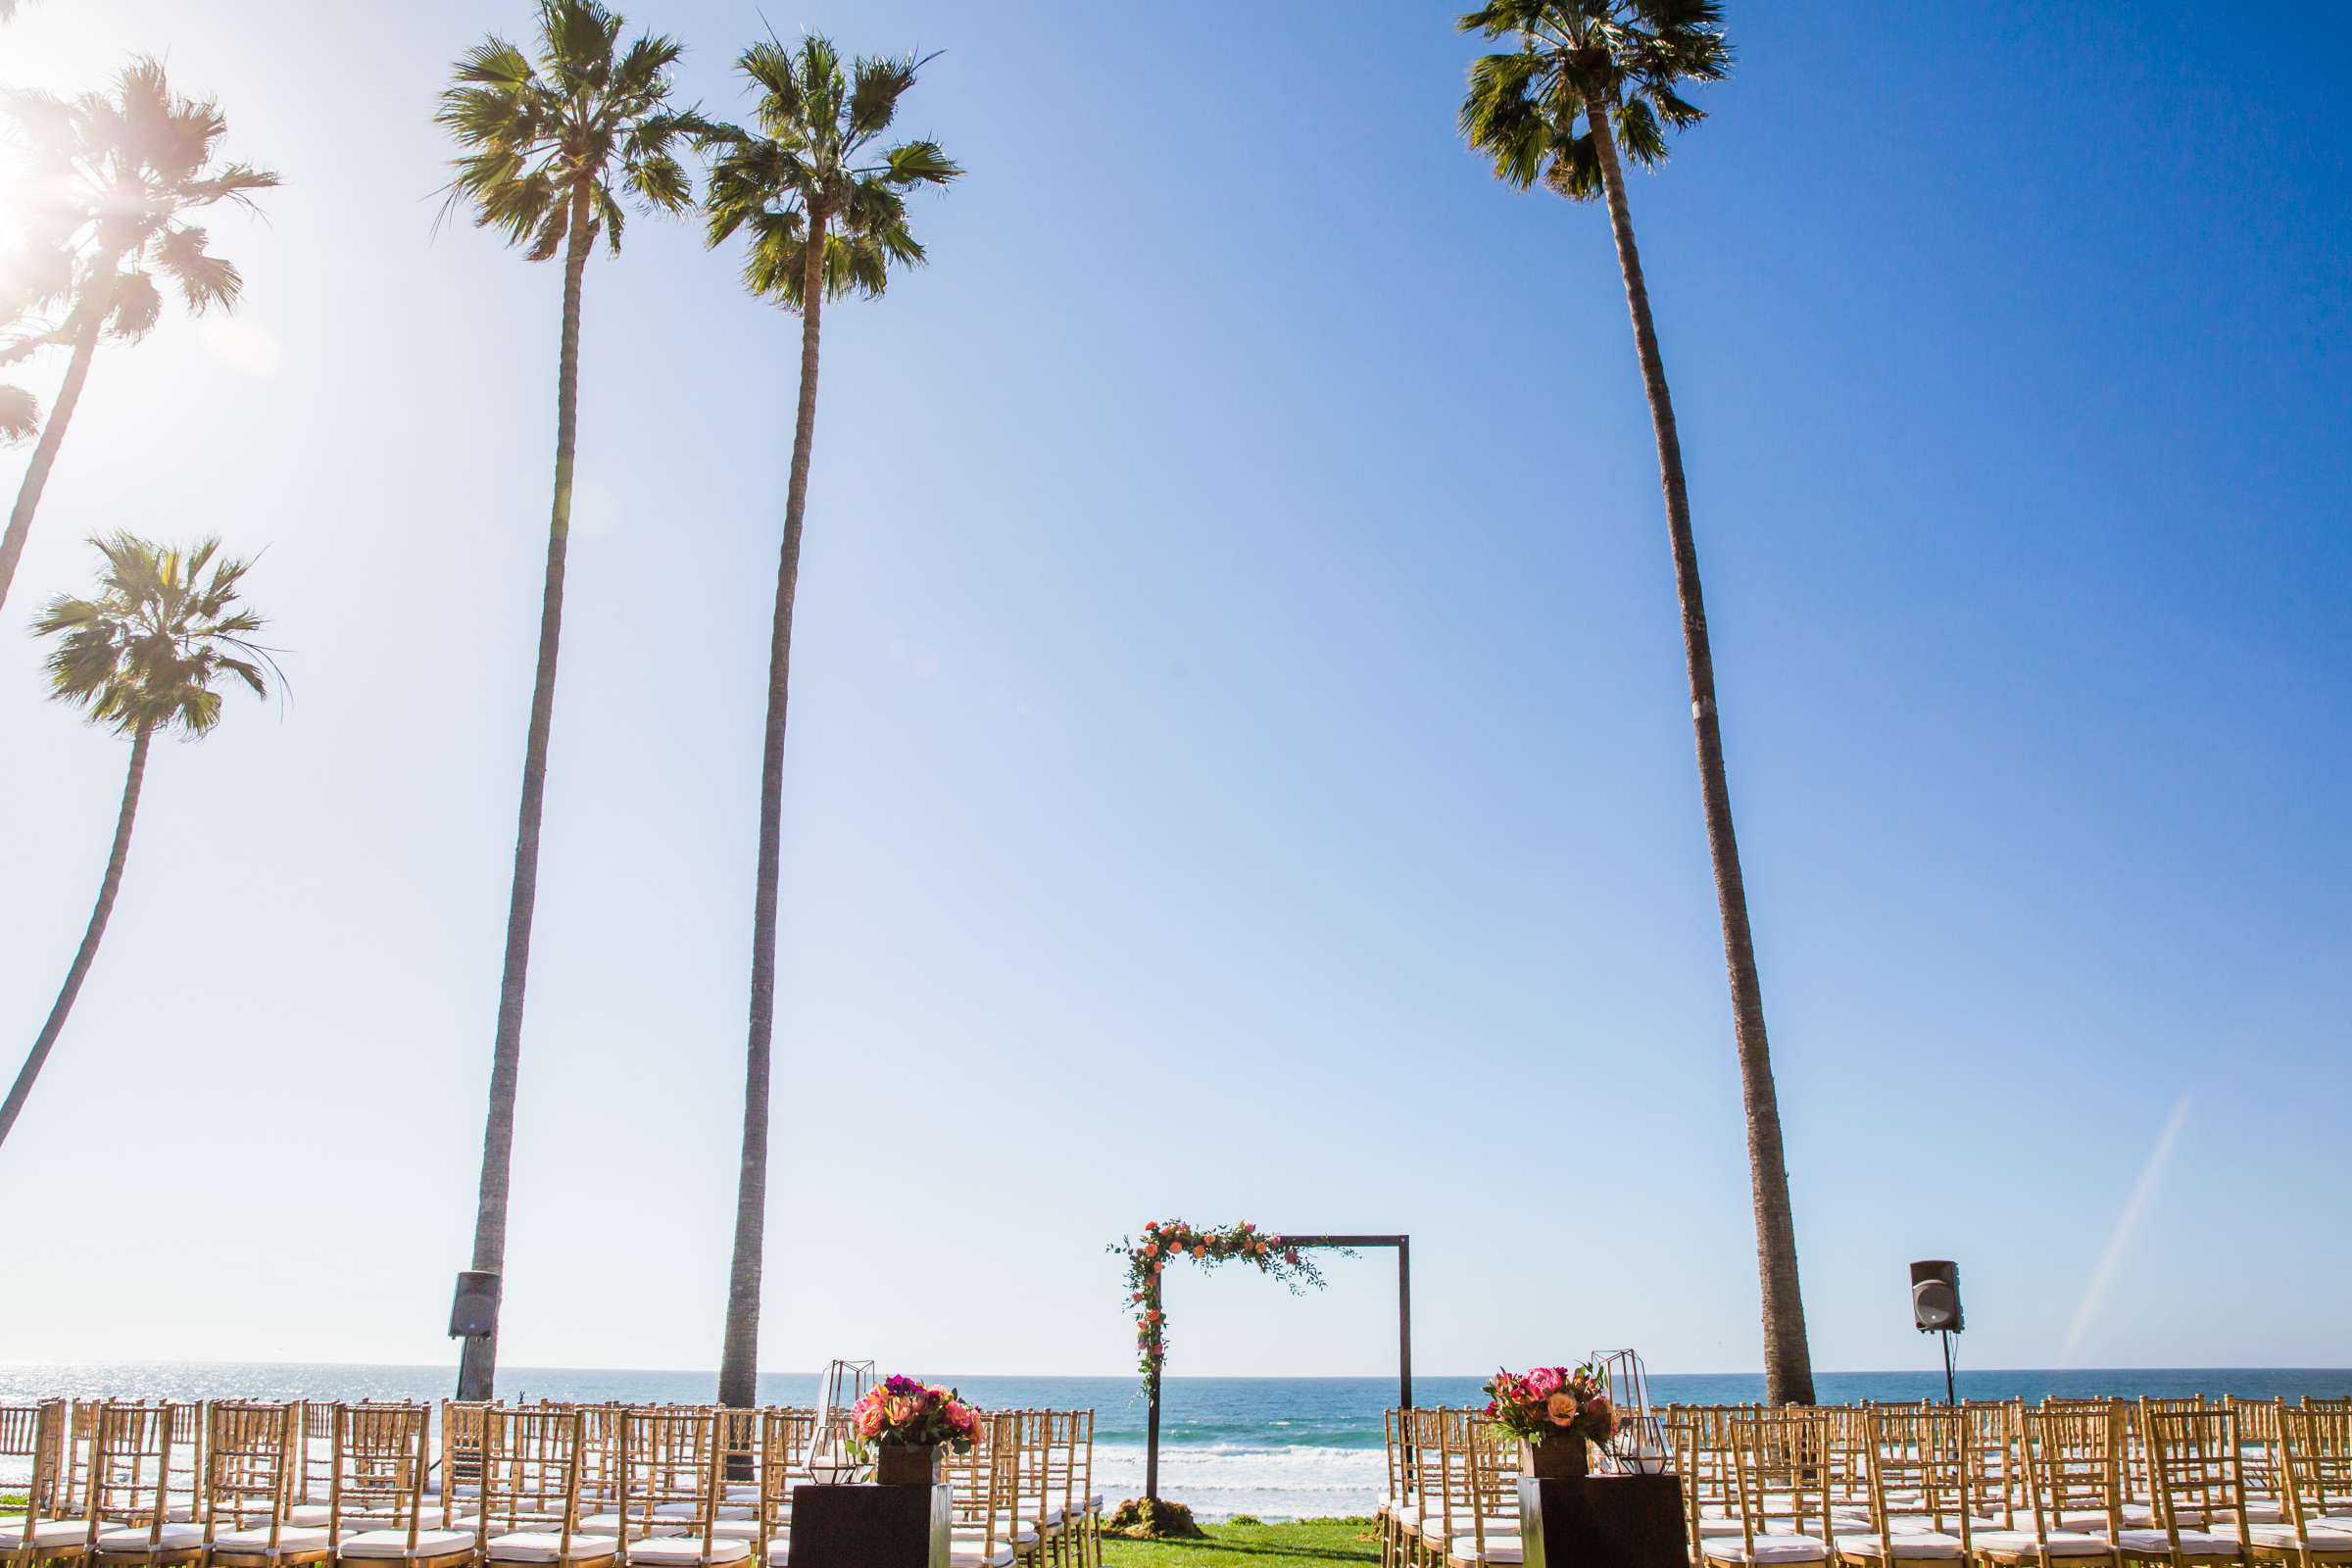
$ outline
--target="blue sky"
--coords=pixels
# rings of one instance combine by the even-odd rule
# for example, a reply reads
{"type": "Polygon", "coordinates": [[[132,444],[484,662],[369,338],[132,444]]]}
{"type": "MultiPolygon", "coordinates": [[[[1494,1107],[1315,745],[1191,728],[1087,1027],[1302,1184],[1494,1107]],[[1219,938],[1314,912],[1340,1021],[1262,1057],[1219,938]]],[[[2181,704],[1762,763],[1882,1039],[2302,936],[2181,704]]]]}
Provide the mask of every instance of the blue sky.
{"type": "MultiPolygon", "coordinates": [[[[801,1369],[841,1353],[964,1371],[1117,1371],[1132,1353],[1107,1243],[1154,1215],[1414,1234],[1420,1363],[1448,1372],[1636,1343],[1661,1371],[1752,1368],[1759,1354],[1744,1150],[1653,458],[1601,215],[1496,185],[1451,128],[1469,55],[1442,7],[1273,13],[872,1],[766,12],[862,50],[940,49],[906,114],[971,170],[916,217],[933,265],[830,317],[795,672],[765,1365],[801,1369]]],[[[1634,204],[1682,418],[1819,1364],[1928,1365],[1904,1308],[1906,1259],[1962,1260],[1972,1365],[2340,1364],[2341,1219],[2352,945],[2346,914],[2347,245],[2340,20],[2277,36],[2160,7],[1733,5],[1739,74],[1634,204]]],[[[135,1252],[191,1279],[232,1258],[236,1290],[17,1296],[11,1357],[440,1359],[448,1279],[466,1252],[544,534],[559,274],[431,219],[446,149],[426,117],[448,60],[521,3],[344,11],[280,0],[47,0],[0,34],[0,81],[76,87],[142,48],[228,109],[234,154],[285,172],[267,220],[216,225],[250,285],[234,325],[180,320],[101,359],[24,564],[0,662],[0,1039],[31,1040],[101,870],[124,748],[41,701],[30,606],[85,580],[89,530],[217,531],[251,552],[293,692],[155,761],[121,909],[68,1033],[0,1163],[0,1201],[33,1216],[16,1265],[55,1280],[135,1252]]],[[[795,386],[797,321],[751,300],[687,227],[643,220],[587,280],[582,472],[525,1054],[505,1352],[510,1364],[709,1366],[715,1358],[733,1184],[766,615],[795,386]]],[[[1378,1372],[1393,1352],[1386,1261],[1371,1257],[1297,1304],[1260,1283],[1177,1284],[1175,1372],[1378,1372]]],[[[688,41],[684,95],[737,109],[725,63],[760,26],[749,5],[629,7],[688,41]]]]}

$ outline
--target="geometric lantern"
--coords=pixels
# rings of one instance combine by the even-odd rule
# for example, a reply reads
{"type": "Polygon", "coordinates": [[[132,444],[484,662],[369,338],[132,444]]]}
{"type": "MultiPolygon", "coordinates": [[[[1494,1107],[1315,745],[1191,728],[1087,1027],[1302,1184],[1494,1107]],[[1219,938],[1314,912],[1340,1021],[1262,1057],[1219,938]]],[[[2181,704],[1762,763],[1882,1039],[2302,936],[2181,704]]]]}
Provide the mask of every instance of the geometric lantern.
{"type": "Polygon", "coordinates": [[[1671,1448],[1662,1425],[1650,1406],[1644,1367],[1638,1353],[1628,1348],[1602,1357],[1607,1390],[1618,1422],[1616,1432],[1605,1449],[1616,1469],[1630,1473],[1660,1474],[1670,1469],[1671,1448]]]}
{"type": "Polygon", "coordinates": [[[859,1456],[862,1446],[849,1428],[849,1411],[875,1383],[875,1361],[835,1359],[828,1364],[815,1412],[808,1461],[812,1481],[820,1485],[841,1485],[854,1481],[864,1465],[859,1456]]]}

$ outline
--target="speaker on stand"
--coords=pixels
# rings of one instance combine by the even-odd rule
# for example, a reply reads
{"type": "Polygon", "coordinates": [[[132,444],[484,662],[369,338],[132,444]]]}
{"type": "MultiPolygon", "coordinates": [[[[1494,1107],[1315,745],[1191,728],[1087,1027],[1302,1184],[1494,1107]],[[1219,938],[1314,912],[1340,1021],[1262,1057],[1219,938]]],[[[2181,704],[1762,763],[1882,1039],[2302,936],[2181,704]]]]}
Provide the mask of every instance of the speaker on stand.
{"type": "Polygon", "coordinates": [[[1923,1260],[1910,1263],[1911,1293],[1915,1326],[1921,1333],[1939,1333],[1941,1340],[1947,1388],[1947,1403],[1956,1403],[1955,1374],[1952,1336],[1965,1329],[1956,1263],[1950,1260],[1923,1260]]]}

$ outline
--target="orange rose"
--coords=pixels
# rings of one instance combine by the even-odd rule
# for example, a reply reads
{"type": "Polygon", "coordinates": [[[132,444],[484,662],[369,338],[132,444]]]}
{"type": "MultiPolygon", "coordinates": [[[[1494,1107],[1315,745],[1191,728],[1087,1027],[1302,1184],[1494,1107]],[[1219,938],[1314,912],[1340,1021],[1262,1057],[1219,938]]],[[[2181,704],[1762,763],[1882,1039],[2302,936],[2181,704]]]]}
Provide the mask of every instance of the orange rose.
{"type": "Polygon", "coordinates": [[[1573,1396],[1565,1393],[1555,1393],[1548,1396],[1545,1402],[1545,1413],[1548,1420],[1556,1426],[1565,1427],[1573,1424],[1579,1414],[1579,1404],[1573,1396]]]}

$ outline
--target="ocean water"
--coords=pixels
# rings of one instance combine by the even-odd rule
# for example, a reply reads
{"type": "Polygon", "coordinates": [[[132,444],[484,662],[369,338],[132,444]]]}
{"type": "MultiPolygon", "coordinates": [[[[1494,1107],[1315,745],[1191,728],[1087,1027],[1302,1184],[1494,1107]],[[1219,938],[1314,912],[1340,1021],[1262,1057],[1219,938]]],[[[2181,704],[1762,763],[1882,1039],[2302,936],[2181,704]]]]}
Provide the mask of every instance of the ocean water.
{"type": "MultiPolygon", "coordinates": [[[[1398,1393],[1394,1378],[1169,1378],[1164,1386],[1161,1494],[1190,1503],[1206,1520],[1246,1511],[1268,1519],[1368,1513],[1385,1483],[1381,1418],[1398,1393]]],[[[0,1403],[49,1396],[439,1399],[454,1389],[454,1370],[441,1367],[305,1364],[158,1363],[91,1365],[0,1365],[0,1403]]],[[[1958,1391],[1967,1397],[2230,1395],[2252,1398],[2352,1395],[2352,1369],[1963,1370],[1958,1391]]],[[[995,1377],[923,1373],[986,1406],[1092,1408],[1097,1412],[1096,1488],[1114,1499],[1142,1493],[1146,1408],[1136,1378],[995,1377]]],[[[502,1367],[498,1393],[512,1399],[550,1397],[594,1401],[697,1401],[714,1396],[711,1373],[502,1367]]],[[[1896,1400],[1941,1396],[1939,1371],[1818,1373],[1817,1393],[1825,1401],[1896,1400]]],[[[1760,1374],[1651,1374],[1651,1397],[1658,1402],[1735,1402],[1762,1398],[1760,1374]]],[[[1480,1377],[1416,1378],[1418,1402],[1456,1405],[1483,1402],[1480,1377]]],[[[818,1391],[815,1374],[770,1374],[760,1379],[762,1402],[812,1403],[818,1391]]]]}

